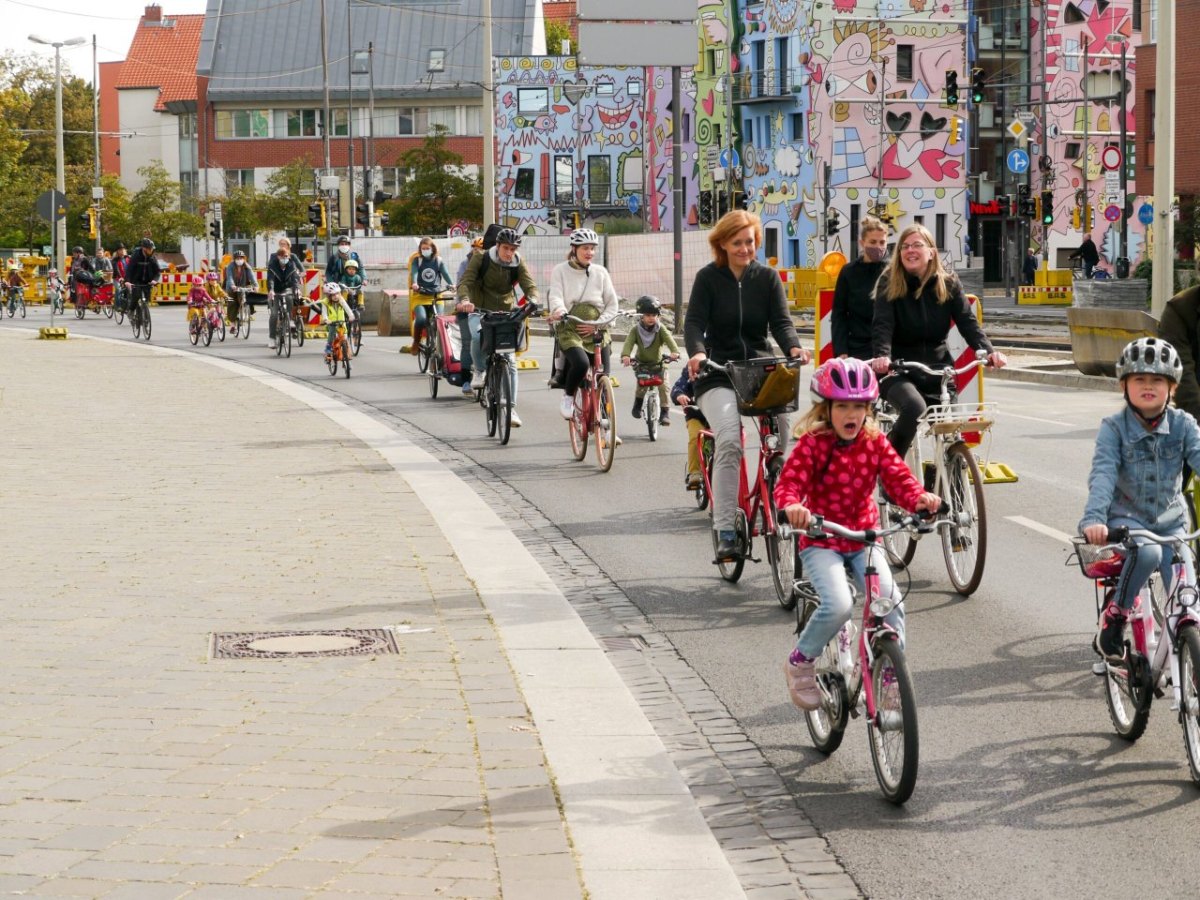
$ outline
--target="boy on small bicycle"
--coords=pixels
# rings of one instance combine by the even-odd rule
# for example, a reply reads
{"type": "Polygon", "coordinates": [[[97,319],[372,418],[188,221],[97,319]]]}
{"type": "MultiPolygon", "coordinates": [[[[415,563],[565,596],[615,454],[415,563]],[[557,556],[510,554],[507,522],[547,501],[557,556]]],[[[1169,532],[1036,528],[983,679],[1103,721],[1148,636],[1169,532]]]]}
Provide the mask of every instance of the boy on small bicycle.
{"type": "Polygon", "coordinates": [[[337,280],[343,290],[343,295],[347,298],[353,298],[353,302],[347,301],[356,314],[361,302],[361,290],[363,283],[363,278],[359,273],[359,265],[357,259],[351,258],[344,263],[343,275],[337,280]]]}
{"type": "MultiPolygon", "coordinates": [[[[622,349],[622,364],[626,366],[634,365],[643,369],[662,370],[662,356],[669,355],[673,361],[679,358],[679,348],[673,337],[660,323],[661,303],[656,297],[646,295],[639,298],[636,304],[636,310],[640,317],[637,323],[627,336],[622,349]]],[[[660,402],[659,425],[670,426],[668,392],[665,381],[657,386],[660,402]]],[[[642,418],[643,399],[649,387],[638,384],[631,415],[636,419],[642,418]]]]}
{"type": "Polygon", "coordinates": [[[695,491],[701,486],[702,476],[697,442],[701,431],[708,428],[708,423],[699,407],[694,404],[693,383],[689,370],[685,367],[670,391],[670,398],[674,403],[683,407],[688,433],[686,484],[687,490],[695,491]]]}
{"type": "MultiPolygon", "coordinates": [[[[871,418],[871,408],[879,393],[877,379],[868,363],[854,358],[837,358],[824,363],[811,377],[814,404],[794,429],[795,443],[775,490],[775,502],[795,529],[806,529],[814,515],[822,515],[850,529],[863,530],[881,525],[873,491],[878,479],[898,504],[911,511],[936,511],[941,503],[939,496],[926,492],[871,418]]],[[[814,661],[851,616],[853,599],[845,573],[848,564],[860,590],[864,590],[867,562],[873,562],[879,577],[879,594],[872,612],[885,617],[903,642],[904,618],[886,556],[876,545],[866,545],[839,538],[815,539],[800,535],[800,554],[805,574],[819,598],[819,607],[806,623],[784,668],[792,703],[803,710],[816,710],[822,700],[815,676],[814,661]]]]}
{"type": "MultiPolygon", "coordinates": [[[[1184,463],[1200,471],[1200,427],[1190,414],[1169,406],[1182,375],[1182,362],[1173,345],[1160,339],[1147,337],[1132,341],[1123,350],[1115,368],[1125,401],[1125,408],[1101,421],[1088,482],[1089,494],[1079,529],[1090,544],[1105,544],[1111,527],[1120,526],[1147,530],[1163,536],[1187,533],[1187,510],[1182,492],[1184,463]]],[[[1098,654],[1116,662],[1124,657],[1124,627],[1135,599],[1157,568],[1167,584],[1171,577],[1172,556],[1156,543],[1139,541],[1131,564],[1124,567],[1117,588],[1101,613],[1093,646],[1098,654]]],[[[1190,559],[1184,554],[1189,583],[1195,578],[1190,559]]]]}
{"type": "Polygon", "coordinates": [[[354,314],[353,310],[346,301],[342,293],[342,286],[337,282],[328,282],[324,285],[323,294],[323,316],[327,329],[327,339],[324,352],[324,358],[328,362],[332,355],[333,342],[337,339],[339,326],[343,326],[354,314]]]}

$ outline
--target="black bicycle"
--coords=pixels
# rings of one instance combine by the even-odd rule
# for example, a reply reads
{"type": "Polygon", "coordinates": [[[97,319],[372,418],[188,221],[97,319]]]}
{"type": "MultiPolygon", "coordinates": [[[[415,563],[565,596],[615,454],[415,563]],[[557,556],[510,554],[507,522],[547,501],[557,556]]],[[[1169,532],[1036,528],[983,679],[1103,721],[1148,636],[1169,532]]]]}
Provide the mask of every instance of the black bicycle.
{"type": "Polygon", "coordinates": [[[132,285],[130,290],[131,306],[129,312],[129,318],[135,340],[139,338],[150,341],[152,326],[150,308],[150,301],[154,287],[158,285],[158,280],[149,284],[141,285],[132,285]]]}
{"type": "Polygon", "coordinates": [[[303,346],[304,332],[302,321],[302,306],[298,306],[300,297],[295,287],[287,289],[276,297],[276,306],[273,315],[275,335],[275,351],[277,356],[290,358],[293,332],[295,329],[298,344],[303,346]]]}
{"type": "Polygon", "coordinates": [[[539,310],[538,305],[531,301],[510,311],[498,311],[484,312],[480,322],[481,349],[485,358],[484,385],[481,394],[481,402],[485,409],[488,436],[499,435],[502,446],[508,443],[511,431],[513,402],[511,379],[515,370],[511,356],[520,346],[524,320],[539,310]]]}
{"type": "Polygon", "coordinates": [[[348,324],[348,335],[353,354],[355,358],[360,353],[362,342],[362,320],[363,308],[361,300],[361,288],[346,288],[345,292],[347,304],[352,308],[353,315],[348,324]]]}

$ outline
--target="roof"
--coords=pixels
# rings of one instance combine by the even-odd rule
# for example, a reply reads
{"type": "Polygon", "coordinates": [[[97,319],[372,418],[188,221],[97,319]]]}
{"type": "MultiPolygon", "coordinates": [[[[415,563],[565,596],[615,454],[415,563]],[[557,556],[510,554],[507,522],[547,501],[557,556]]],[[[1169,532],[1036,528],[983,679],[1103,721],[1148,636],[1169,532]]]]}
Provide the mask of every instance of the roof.
{"type": "Polygon", "coordinates": [[[159,95],[155,107],[156,111],[166,111],[168,104],[197,100],[196,65],[205,15],[165,16],[157,20],[142,16],[116,81],[116,89],[159,88],[159,95]]]}
{"type": "MultiPolygon", "coordinates": [[[[373,44],[373,86],[375,98],[423,98],[435,93],[443,97],[480,97],[482,84],[482,0],[414,0],[401,4],[383,0],[326,2],[328,75],[331,98],[344,100],[347,95],[349,45],[363,51],[373,44]],[[429,53],[433,49],[445,51],[444,70],[429,73],[429,53]]],[[[320,31],[320,0],[209,0],[197,72],[208,77],[207,96],[212,101],[242,101],[319,100],[323,95],[320,31]]],[[[541,0],[492,0],[494,57],[530,55],[533,51],[534,17],[540,14],[541,0]]],[[[356,94],[366,93],[369,76],[355,75],[352,86],[356,94]]]]}

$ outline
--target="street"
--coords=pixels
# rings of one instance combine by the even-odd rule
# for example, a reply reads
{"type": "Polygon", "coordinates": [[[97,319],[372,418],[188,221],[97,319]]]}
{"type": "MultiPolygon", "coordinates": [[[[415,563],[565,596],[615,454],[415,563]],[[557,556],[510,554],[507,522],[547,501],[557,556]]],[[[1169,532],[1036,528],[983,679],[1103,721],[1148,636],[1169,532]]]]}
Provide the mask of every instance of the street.
{"type": "MultiPolygon", "coordinates": [[[[617,395],[623,441],[611,473],[600,474],[592,456],[573,461],[556,393],[546,390],[550,343],[538,337],[531,354],[542,367],[521,372],[518,405],[524,424],[505,447],[485,435],[483,411],[445,383],[434,401],[413,357],[395,352],[408,341],[367,335],[350,379],[330,377],[319,356],[324,341],[311,341],[284,360],[265,348],[265,316],[260,312],[250,341],[230,339],[199,350],[286,375],[340,395],[405,432],[460,474],[469,472],[516,535],[559,563],[546,568],[588,622],[586,605],[595,594],[630,621],[653,628],[643,639],[666,639],[767,760],[865,895],[879,897],[1047,896],[1078,897],[1125,892],[1177,897],[1194,891],[1186,860],[1200,821],[1178,726],[1166,700],[1157,700],[1146,735],[1130,746],[1112,732],[1089,646],[1095,621],[1092,585],[1065,559],[1084,501],[1093,440],[1100,418],[1120,407],[1118,394],[1012,382],[989,382],[986,395],[1001,408],[990,457],[1015,469],[1020,482],[988,486],[988,561],[981,590],[966,600],[950,591],[939,544],[927,538],[917,550],[908,602],[908,660],[916,680],[921,740],[920,772],[915,794],[903,809],[894,809],[879,798],[861,720],[852,720],[843,746],[828,760],[813,750],[802,718],[789,702],[780,666],[793,641],[794,618],[777,607],[766,565],[748,563],[740,584],[724,584],[712,564],[707,518],[683,489],[685,427],[677,414],[655,444],[629,415],[632,378],[623,370],[617,395]],[[570,565],[581,554],[599,570],[585,582],[573,581],[570,565]]],[[[154,309],[154,345],[188,347],[183,308],[154,309]]],[[[131,339],[129,327],[92,317],[60,320],[75,335],[131,339]]],[[[25,323],[4,322],[25,327],[47,324],[45,310],[33,309],[25,323]]],[[[686,676],[665,675],[682,692],[686,676]]]]}

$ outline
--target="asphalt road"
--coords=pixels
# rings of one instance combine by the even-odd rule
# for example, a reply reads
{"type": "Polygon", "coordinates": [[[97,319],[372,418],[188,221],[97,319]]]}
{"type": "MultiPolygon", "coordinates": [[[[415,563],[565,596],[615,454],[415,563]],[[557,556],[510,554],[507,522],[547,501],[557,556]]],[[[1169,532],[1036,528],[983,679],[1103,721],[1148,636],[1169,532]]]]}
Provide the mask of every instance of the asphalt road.
{"type": "MultiPolygon", "coordinates": [[[[506,448],[485,436],[483,411],[445,384],[434,401],[413,357],[395,353],[402,341],[368,336],[350,380],[328,376],[316,341],[282,361],[265,349],[260,315],[253,338],[198,350],[268,368],[344,394],[454,446],[535,506],[594,559],[674,644],[765,752],[865,894],[876,897],[1090,897],[1097,893],[1193,896],[1192,835],[1200,832],[1200,795],[1188,776],[1180,729],[1165,699],[1156,703],[1146,736],[1129,746],[1113,733],[1088,645],[1095,625],[1092,587],[1075,568],[1064,565],[1085,497],[1092,443],[1100,417],[1120,407],[1117,395],[1009,382],[988,384],[988,397],[1002,406],[990,458],[1010,464],[1021,481],[988,486],[989,555],[983,585],[971,599],[950,591],[939,545],[929,539],[918,548],[908,602],[908,653],[918,692],[922,760],[916,791],[904,809],[893,809],[878,796],[862,723],[852,719],[844,746],[828,759],[813,750],[801,718],[788,702],[780,665],[793,640],[791,615],[778,609],[765,565],[749,564],[739,585],[723,584],[712,565],[707,520],[682,488],[685,428],[679,416],[654,445],[629,416],[630,380],[617,392],[624,442],[611,473],[572,460],[556,394],[545,390],[549,343],[538,338],[533,355],[543,368],[522,373],[519,409],[525,423],[506,448]]],[[[187,347],[183,310],[156,308],[154,344],[187,347]]],[[[90,318],[65,322],[73,332],[129,338],[129,328],[90,318]]],[[[26,324],[44,324],[45,314],[34,312],[26,324]]]]}

